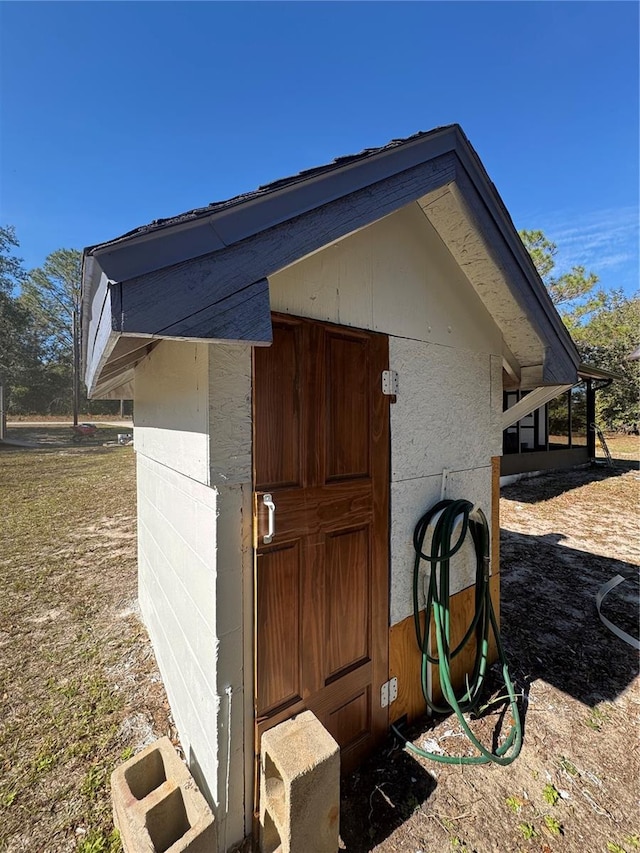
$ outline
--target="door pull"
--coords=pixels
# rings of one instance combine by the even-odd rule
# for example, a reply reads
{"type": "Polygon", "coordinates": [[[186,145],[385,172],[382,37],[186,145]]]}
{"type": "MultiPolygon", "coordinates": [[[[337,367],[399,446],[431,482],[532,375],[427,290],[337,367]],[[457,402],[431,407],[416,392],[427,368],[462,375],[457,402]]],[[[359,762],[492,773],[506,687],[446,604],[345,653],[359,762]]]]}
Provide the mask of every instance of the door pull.
{"type": "Polygon", "coordinates": [[[263,536],[263,540],[264,544],[270,544],[275,536],[275,513],[276,507],[271,493],[263,494],[263,503],[268,511],[268,530],[267,534],[263,536]]]}

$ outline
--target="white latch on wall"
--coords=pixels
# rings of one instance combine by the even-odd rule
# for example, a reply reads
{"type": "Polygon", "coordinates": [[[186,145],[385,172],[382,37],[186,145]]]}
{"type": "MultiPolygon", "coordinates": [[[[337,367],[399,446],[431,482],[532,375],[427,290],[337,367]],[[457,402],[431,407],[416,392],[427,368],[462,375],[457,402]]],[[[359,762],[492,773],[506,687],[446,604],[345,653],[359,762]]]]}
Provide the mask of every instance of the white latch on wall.
{"type": "Polygon", "coordinates": [[[394,677],[382,685],[380,698],[381,702],[381,707],[386,707],[397,699],[398,688],[397,683],[397,677],[394,677]]]}
{"type": "Polygon", "coordinates": [[[382,372],[382,388],[383,394],[391,396],[397,396],[399,385],[398,374],[396,371],[386,370],[382,372]]]}

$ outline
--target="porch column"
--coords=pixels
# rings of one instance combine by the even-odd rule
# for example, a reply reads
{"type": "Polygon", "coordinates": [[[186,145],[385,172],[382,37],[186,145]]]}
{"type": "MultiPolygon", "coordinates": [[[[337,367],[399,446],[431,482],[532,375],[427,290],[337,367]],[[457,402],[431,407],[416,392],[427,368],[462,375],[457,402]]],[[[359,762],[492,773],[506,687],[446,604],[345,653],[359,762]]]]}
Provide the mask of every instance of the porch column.
{"type": "Polygon", "coordinates": [[[594,462],[596,455],[596,433],[594,428],[592,428],[592,424],[595,424],[595,390],[591,379],[586,379],[586,408],[587,430],[587,447],[589,459],[594,462]]]}

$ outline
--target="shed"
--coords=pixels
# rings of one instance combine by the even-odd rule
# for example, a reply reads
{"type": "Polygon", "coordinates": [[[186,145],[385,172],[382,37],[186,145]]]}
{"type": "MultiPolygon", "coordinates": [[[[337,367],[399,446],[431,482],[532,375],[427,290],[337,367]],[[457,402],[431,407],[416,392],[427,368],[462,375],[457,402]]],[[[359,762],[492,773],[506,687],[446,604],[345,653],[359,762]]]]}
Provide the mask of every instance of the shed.
{"type": "MultiPolygon", "coordinates": [[[[222,202],[165,219],[85,250],[83,272],[83,360],[89,396],[134,398],[138,496],[139,598],[187,759],[218,818],[220,851],[250,832],[256,801],[254,779],[256,745],[263,730],[305,709],[312,709],[340,744],[343,769],[352,768],[382,740],[394,719],[422,712],[412,617],[412,533],[415,522],[442,494],[469,499],[490,517],[493,533],[492,593],[499,598],[498,489],[503,431],[503,388],[530,390],[538,406],[577,381],[578,356],[496,190],[460,126],[451,125],[348,156],[222,202]],[[384,707],[380,690],[391,676],[398,677],[398,697],[384,707]]],[[[452,576],[453,621],[462,619],[473,592],[468,556],[461,552],[452,576]]]]}

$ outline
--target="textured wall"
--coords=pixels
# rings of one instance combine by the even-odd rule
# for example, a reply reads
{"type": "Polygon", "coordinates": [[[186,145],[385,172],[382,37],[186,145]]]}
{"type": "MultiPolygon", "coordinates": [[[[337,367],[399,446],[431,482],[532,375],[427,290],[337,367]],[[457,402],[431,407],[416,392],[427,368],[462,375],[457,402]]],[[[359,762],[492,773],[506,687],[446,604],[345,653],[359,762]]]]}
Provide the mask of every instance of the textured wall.
{"type": "Polygon", "coordinates": [[[245,765],[253,759],[252,693],[251,603],[252,569],[251,540],[251,353],[249,347],[162,342],[136,371],[135,443],[137,454],[139,545],[139,593],[143,617],[150,633],[180,737],[191,770],[216,813],[220,850],[243,838],[245,831],[245,805],[252,807],[247,795],[245,765]]]}
{"type": "Polygon", "coordinates": [[[220,731],[220,764],[218,773],[221,795],[217,817],[219,824],[219,849],[223,851],[251,830],[253,799],[254,723],[253,714],[253,611],[252,488],[252,368],[251,347],[219,344],[209,348],[210,481],[218,495],[216,570],[217,574],[216,611],[217,615],[218,663],[216,682],[218,694],[228,702],[231,690],[231,729],[228,728],[228,704],[220,731]]]}
{"type": "MultiPolygon", "coordinates": [[[[440,499],[443,469],[449,470],[445,497],[467,499],[481,507],[489,520],[491,516],[491,457],[500,454],[502,437],[497,406],[502,397],[501,378],[499,402],[492,392],[497,380],[496,359],[487,354],[392,337],[390,341],[390,367],[399,373],[399,395],[391,411],[391,625],[412,614],[413,530],[421,515],[440,499]]],[[[475,578],[475,561],[471,545],[467,542],[451,563],[451,594],[456,593],[473,583],[475,578]]]]}

